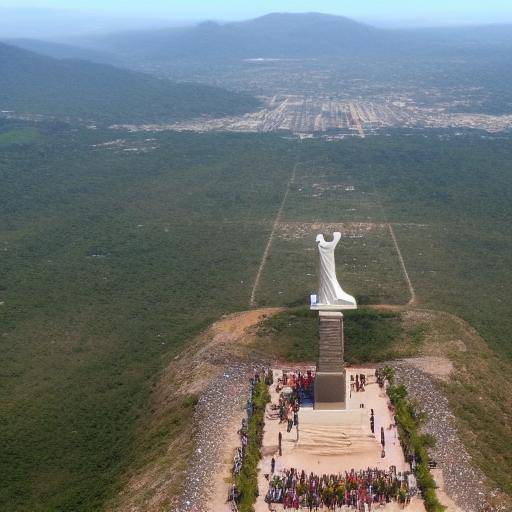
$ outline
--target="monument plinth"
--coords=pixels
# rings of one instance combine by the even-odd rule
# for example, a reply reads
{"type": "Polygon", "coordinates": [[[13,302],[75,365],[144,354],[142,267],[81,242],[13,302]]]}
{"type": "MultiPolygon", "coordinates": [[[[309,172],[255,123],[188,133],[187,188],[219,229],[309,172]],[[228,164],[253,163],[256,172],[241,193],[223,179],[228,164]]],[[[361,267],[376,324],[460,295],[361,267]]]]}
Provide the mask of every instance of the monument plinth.
{"type": "Polygon", "coordinates": [[[355,298],[344,292],[338,282],[335,269],[334,250],[341,237],[341,233],[335,231],[332,242],[327,242],[322,235],[318,235],[316,239],[320,253],[319,284],[319,294],[311,296],[311,309],[319,311],[319,332],[320,336],[319,349],[319,356],[315,381],[315,409],[344,409],[346,405],[346,378],[344,366],[344,351],[343,310],[357,309],[355,298]]]}

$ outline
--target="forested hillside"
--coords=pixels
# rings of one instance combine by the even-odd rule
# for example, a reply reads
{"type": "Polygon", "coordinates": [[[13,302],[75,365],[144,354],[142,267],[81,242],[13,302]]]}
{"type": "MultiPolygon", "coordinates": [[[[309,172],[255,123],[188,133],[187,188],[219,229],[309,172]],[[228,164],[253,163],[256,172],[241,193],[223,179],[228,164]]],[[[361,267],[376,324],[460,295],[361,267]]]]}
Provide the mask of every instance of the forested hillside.
{"type": "Polygon", "coordinates": [[[41,114],[49,116],[77,118],[93,122],[141,122],[170,121],[200,116],[217,116],[239,114],[255,108],[259,105],[258,101],[249,95],[230,92],[216,87],[187,83],[177,83],[109,66],[78,60],[57,60],[0,43],[0,110],[10,110],[25,114],[41,114]]]}

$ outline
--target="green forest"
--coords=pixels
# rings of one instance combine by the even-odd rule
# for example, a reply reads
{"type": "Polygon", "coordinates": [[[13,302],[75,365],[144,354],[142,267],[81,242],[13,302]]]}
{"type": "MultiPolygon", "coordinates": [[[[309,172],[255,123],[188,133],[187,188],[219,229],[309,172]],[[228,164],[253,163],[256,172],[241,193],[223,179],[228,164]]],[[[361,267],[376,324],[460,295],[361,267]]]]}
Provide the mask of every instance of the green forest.
{"type": "MultiPolygon", "coordinates": [[[[277,212],[296,163],[300,163],[282,213],[282,224],[340,223],[393,224],[420,306],[452,312],[468,320],[505,359],[512,356],[508,299],[512,261],[511,203],[512,199],[512,139],[468,132],[462,135],[391,131],[383,136],[332,142],[287,140],[276,135],[161,133],[144,134],[82,129],[62,123],[28,123],[0,120],[0,251],[0,349],[3,355],[0,376],[0,427],[3,446],[0,458],[0,509],[36,512],[98,511],[119,490],[126,470],[137,464],[136,433],[148,416],[148,399],[161,369],[203,328],[225,313],[247,309],[253,282],[277,212]]],[[[352,248],[339,255],[340,278],[349,276],[350,289],[366,302],[405,303],[409,298],[386,230],[377,228],[368,235],[352,239],[352,248]]],[[[313,253],[305,251],[315,238],[288,236],[285,231],[278,233],[256,299],[259,305],[304,305],[315,281],[313,253]],[[297,276],[298,285],[280,280],[280,276],[297,276]]],[[[365,330],[369,347],[375,346],[375,329],[385,327],[388,345],[401,333],[395,316],[361,313],[355,318],[352,336],[361,338],[365,330]]],[[[348,348],[353,361],[367,361],[369,353],[348,348]]],[[[280,329],[278,316],[269,328],[280,329]]],[[[286,344],[293,348],[296,332],[286,344]]]]}
{"type": "Polygon", "coordinates": [[[80,120],[91,123],[134,123],[169,122],[203,116],[217,116],[241,114],[259,107],[259,101],[248,94],[231,92],[217,87],[159,79],[152,76],[107,65],[72,59],[55,59],[0,43],[0,110],[14,111],[18,114],[43,115],[51,118],[80,120]]]}

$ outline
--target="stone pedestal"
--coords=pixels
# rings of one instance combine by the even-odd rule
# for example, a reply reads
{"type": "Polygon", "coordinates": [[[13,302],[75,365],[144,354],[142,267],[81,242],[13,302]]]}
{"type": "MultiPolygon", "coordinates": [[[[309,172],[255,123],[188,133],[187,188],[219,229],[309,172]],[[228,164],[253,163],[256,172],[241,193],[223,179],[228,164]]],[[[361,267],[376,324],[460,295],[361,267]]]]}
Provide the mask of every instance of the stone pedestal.
{"type": "Polygon", "coordinates": [[[320,332],[319,357],[315,382],[315,409],[333,409],[335,410],[344,409],[346,404],[346,380],[344,366],[344,346],[343,323],[343,314],[338,311],[319,311],[320,324],[319,331],[320,332]]]}
{"type": "Polygon", "coordinates": [[[346,378],[345,371],[343,370],[339,372],[319,372],[317,371],[315,379],[314,408],[316,410],[338,410],[345,409],[346,405],[346,378]]]}

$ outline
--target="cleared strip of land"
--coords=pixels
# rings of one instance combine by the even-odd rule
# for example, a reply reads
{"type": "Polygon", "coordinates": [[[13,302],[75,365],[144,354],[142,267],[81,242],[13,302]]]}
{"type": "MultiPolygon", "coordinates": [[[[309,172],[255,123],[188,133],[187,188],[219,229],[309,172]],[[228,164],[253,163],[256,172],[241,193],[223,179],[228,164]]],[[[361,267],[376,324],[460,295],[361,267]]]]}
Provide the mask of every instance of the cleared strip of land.
{"type": "Polygon", "coordinates": [[[416,294],[407,270],[403,256],[399,247],[395,233],[391,224],[388,224],[389,231],[395,247],[405,280],[407,284],[410,294],[410,299],[406,305],[415,305],[417,301],[416,294]]]}
{"type": "Polygon", "coordinates": [[[281,220],[282,214],[289,192],[291,184],[294,183],[296,175],[296,170],[300,162],[297,162],[294,166],[290,180],[289,180],[280,206],[274,221],[273,226],[266,245],[256,276],[251,293],[249,304],[250,308],[256,306],[256,295],[261,277],[269,254],[276,229],[281,220]]]}

